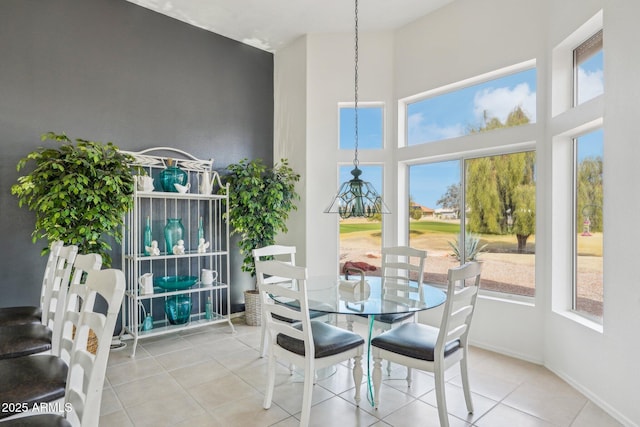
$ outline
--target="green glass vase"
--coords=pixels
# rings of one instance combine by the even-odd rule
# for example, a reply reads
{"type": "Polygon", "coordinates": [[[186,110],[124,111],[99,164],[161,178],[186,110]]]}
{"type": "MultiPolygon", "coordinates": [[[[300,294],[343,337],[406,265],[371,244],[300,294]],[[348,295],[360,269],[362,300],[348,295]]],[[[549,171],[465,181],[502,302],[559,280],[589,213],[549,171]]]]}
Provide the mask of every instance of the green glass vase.
{"type": "Polygon", "coordinates": [[[178,241],[184,239],[184,227],[181,218],[168,218],[167,223],[164,229],[165,238],[166,244],[166,254],[173,254],[173,247],[178,244],[178,241]]]}
{"type": "Polygon", "coordinates": [[[160,172],[160,183],[163,191],[168,192],[178,192],[174,184],[178,184],[183,186],[187,184],[188,178],[187,173],[178,166],[172,162],[172,158],[167,161],[168,166],[164,170],[160,172]]]}

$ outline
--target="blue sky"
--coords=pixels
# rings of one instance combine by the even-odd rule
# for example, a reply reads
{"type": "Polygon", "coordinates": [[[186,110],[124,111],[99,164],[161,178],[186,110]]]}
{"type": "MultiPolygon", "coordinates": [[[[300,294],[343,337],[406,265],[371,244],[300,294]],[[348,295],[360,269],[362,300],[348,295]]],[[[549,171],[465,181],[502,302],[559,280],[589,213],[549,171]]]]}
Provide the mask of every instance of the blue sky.
{"type": "Polygon", "coordinates": [[[407,106],[407,122],[408,145],[412,145],[462,136],[468,133],[470,128],[483,126],[484,117],[489,118],[497,117],[503,123],[510,112],[519,106],[523,109],[532,122],[536,122],[536,69],[531,69],[436,96],[412,103],[407,106]]]}
{"type": "MultiPolygon", "coordinates": [[[[483,116],[499,118],[503,122],[511,111],[520,105],[534,123],[536,119],[536,69],[531,69],[409,104],[407,110],[408,145],[456,137],[467,134],[471,126],[482,126],[483,116]]],[[[410,166],[410,194],[417,203],[435,209],[440,207],[435,203],[446,192],[447,186],[460,182],[460,162],[456,160],[444,162],[410,166]]],[[[376,149],[382,147],[383,135],[383,107],[359,107],[359,149],[376,149]]],[[[603,57],[601,52],[580,65],[578,72],[578,99],[583,102],[603,93],[603,57]]],[[[354,132],[353,108],[340,108],[340,149],[354,149],[354,132]]],[[[579,161],[586,157],[602,156],[603,131],[601,129],[580,137],[579,161]]],[[[362,179],[371,182],[380,193],[382,180],[382,166],[360,166],[363,172],[362,179]]],[[[352,165],[340,167],[340,182],[350,180],[352,165]]]]}

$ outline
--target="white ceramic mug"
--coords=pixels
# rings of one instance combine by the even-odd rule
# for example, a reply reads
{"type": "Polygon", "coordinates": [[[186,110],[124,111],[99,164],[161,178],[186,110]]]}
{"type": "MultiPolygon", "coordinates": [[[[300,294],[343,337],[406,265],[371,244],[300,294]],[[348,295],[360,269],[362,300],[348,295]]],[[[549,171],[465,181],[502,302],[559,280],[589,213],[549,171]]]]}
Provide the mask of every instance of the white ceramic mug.
{"type": "Polygon", "coordinates": [[[205,285],[211,285],[216,281],[218,276],[218,272],[214,270],[206,269],[202,269],[201,278],[201,283],[205,285]]]}

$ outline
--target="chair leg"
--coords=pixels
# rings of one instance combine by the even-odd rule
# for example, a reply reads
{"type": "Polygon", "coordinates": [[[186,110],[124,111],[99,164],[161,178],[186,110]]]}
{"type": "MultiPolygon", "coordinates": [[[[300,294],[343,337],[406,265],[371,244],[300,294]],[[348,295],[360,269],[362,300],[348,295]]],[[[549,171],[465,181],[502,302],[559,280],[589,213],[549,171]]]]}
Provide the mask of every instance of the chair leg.
{"type": "Polygon", "coordinates": [[[379,404],[379,395],[381,383],[382,373],[382,360],[380,357],[374,356],[373,361],[374,365],[373,374],[372,372],[373,385],[374,403],[374,407],[377,411],[379,404]]]}
{"type": "Polygon", "coordinates": [[[411,387],[412,377],[412,368],[408,367],[407,368],[407,377],[406,375],[407,387],[409,388],[411,387]]]}
{"type": "Polygon", "coordinates": [[[314,378],[315,370],[313,364],[305,363],[306,367],[304,375],[303,392],[303,398],[301,415],[300,422],[300,426],[308,426],[310,419],[310,413],[313,389],[314,385],[314,378]]]}
{"type": "Polygon", "coordinates": [[[266,327],[263,320],[261,327],[261,333],[260,352],[260,356],[261,358],[265,357],[267,348],[268,348],[268,342],[267,344],[268,335],[266,332],[266,327]]]}
{"type": "Polygon", "coordinates": [[[464,395],[467,408],[469,414],[473,414],[473,404],[472,399],[469,382],[468,368],[467,359],[466,355],[460,362],[461,375],[462,379],[464,395]]]}
{"type": "Polygon", "coordinates": [[[387,375],[390,376],[391,376],[391,362],[389,361],[387,361],[387,375]]]}
{"type": "Polygon", "coordinates": [[[347,327],[348,331],[353,332],[353,325],[354,321],[352,317],[353,316],[347,315],[347,327]]]}
{"type": "Polygon", "coordinates": [[[444,372],[440,369],[436,368],[434,373],[435,383],[436,398],[438,411],[440,422],[440,427],[449,427],[447,408],[446,401],[445,391],[444,372]]]}
{"type": "Polygon", "coordinates": [[[362,355],[358,355],[354,357],[353,377],[355,386],[355,394],[354,398],[357,406],[358,406],[361,399],[360,395],[361,393],[361,388],[363,376],[362,361],[362,355]]]}
{"type": "Polygon", "coordinates": [[[273,393],[275,382],[276,359],[272,352],[269,356],[268,365],[268,370],[267,383],[263,406],[264,409],[269,409],[271,405],[272,401],[273,393]]]}

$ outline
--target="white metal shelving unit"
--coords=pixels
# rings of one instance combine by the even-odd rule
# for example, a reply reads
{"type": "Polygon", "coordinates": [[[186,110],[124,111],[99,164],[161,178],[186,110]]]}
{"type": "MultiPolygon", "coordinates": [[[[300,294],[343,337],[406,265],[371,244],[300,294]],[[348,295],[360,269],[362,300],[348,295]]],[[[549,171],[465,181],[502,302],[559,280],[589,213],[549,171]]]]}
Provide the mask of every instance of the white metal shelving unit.
{"type": "Polygon", "coordinates": [[[235,333],[230,316],[229,259],[229,225],[223,218],[228,206],[228,195],[198,194],[203,174],[207,173],[217,186],[222,186],[219,175],[211,169],[213,160],[200,160],[183,151],[167,147],[157,147],[138,152],[125,152],[135,157],[132,167],[154,178],[154,191],[140,191],[136,188],[133,195],[133,209],[126,215],[122,247],[122,264],[127,280],[127,288],[122,310],[123,335],[133,338],[132,358],[134,356],[139,339],[226,321],[235,333]],[[189,289],[168,291],[155,286],[153,294],[140,293],[139,278],[146,273],[153,273],[154,278],[166,276],[198,276],[196,284],[189,289]],[[160,174],[166,167],[168,159],[173,159],[181,169],[187,173],[190,190],[186,194],[161,191],[160,174]],[[168,218],[181,218],[184,228],[185,253],[176,256],[165,245],[164,229],[168,218]],[[168,298],[176,298],[181,295],[191,296],[191,312],[188,322],[181,324],[171,324],[165,312],[165,303],[168,298]],[[152,239],[158,241],[159,255],[145,255],[143,235],[148,217],[151,223],[152,239]],[[205,285],[200,282],[201,272],[204,268],[214,270],[219,274],[213,284],[205,285]],[[205,252],[198,252],[198,227],[201,218],[205,239],[210,244],[205,252]],[[153,317],[153,329],[142,330],[145,312],[153,317]],[[206,305],[209,300],[213,309],[207,314],[206,305]]]}

